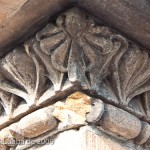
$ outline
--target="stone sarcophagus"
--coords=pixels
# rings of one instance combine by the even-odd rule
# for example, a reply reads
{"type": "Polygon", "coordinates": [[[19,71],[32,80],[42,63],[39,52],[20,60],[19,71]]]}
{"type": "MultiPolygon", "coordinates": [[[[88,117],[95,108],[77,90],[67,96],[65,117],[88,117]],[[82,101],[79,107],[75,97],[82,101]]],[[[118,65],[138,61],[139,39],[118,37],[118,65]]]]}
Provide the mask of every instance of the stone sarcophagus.
{"type": "Polygon", "coordinates": [[[60,149],[103,150],[148,150],[150,147],[150,83],[150,58],[147,49],[128,39],[117,31],[103,23],[88,12],[77,6],[75,6],[55,15],[41,30],[34,35],[15,47],[15,48],[0,59],[0,141],[1,142],[0,149],[14,149],[18,150],[29,149],[60,149]],[[71,148],[68,143],[72,143],[71,148]]]}

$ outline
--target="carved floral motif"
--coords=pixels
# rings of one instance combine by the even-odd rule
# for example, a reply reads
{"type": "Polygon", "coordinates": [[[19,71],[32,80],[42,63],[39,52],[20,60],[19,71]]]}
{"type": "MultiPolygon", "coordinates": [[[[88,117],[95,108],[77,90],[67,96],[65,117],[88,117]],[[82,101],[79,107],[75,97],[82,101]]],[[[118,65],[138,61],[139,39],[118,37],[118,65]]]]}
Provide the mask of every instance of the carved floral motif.
{"type": "Polygon", "coordinates": [[[119,42],[114,42],[113,40],[121,37],[112,34],[112,33],[108,28],[101,26],[97,26],[92,19],[88,18],[84,13],[75,8],[69,11],[58,17],[56,21],[56,25],[50,24],[36,35],[37,40],[40,42],[39,46],[43,52],[51,57],[51,62],[54,67],[61,72],[65,73],[66,72],[68,73],[68,77],[71,82],[77,82],[84,83],[81,85],[89,87],[89,82],[86,76],[86,72],[89,72],[93,70],[93,68],[97,67],[101,69],[107,66],[110,61],[112,57],[119,49],[119,42]]]}
{"type": "Polygon", "coordinates": [[[65,86],[71,85],[72,89],[76,86],[84,90],[88,90],[89,93],[94,95],[113,104],[115,103],[120,107],[137,113],[141,117],[145,117],[145,120],[149,121],[150,113],[150,102],[149,98],[150,82],[150,62],[148,53],[137,46],[120,35],[115,33],[107,27],[97,24],[88,16],[77,8],[74,8],[59,16],[56,20],[56,23],[50,23],[43,29],[36,34],[37,35],[8,54],[5,58],[1,59],[0,66],[0,96],[1,100],[0,111],[3,116],[4,109],[6,114],[12,117],[13,112],[16,107],[25,101],[29,107],[34,107],[38,104],[50,99],[52,94],[62,92],[65,86]]]}
{"type": "Polygon", "coordinates": [[[108,93],[109,94],[105,97],[110,97],[117,103],[126,107],[130,106],[141,115],[141,111],[145,115],[147,115],[147,120],[149,116],[149,114],[148,116],[150,109],[150,101],[148,97],[146,96],[148,92],[150,89],[150,64],[148,52],[140,50],[137,46],[133,45],[132,44],[127,51],[121,51],[117,53],[114,57],[112,62],[110,66],[110,72],[111,72],[106,78],[104,81],[105,89],[108,93]],[[142,97],[137,97],[141,94],[142,97]]]}

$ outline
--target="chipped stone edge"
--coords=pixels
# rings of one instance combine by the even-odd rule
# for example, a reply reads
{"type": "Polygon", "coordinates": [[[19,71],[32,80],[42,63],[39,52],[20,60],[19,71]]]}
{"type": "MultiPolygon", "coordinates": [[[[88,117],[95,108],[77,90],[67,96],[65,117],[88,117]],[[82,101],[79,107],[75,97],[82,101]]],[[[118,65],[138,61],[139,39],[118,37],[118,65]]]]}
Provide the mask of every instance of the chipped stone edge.
{"type": "MultiPolygon", "coordinates": [[[[101,107],[103,107],[99,109],[99,112],[98,111],[96,108],[98,115],[97,114],[98,118],[94,118],[94,120],[92,123],[91,119],[89,123],[87,118],[87,124],[77,125],[71,125],[64,127],[55,129],[50,131],[45,134],[41,134],[41,135],[35,138],[33,138],[34,142],[35,143],[36,143],[42,140],[57,134],[66,130],[74,129],[83,126],[90,125],[88,126],[96,125],[98,130],[98,127],[103,128],[104,128],[104,131],[106,131],[117,138],[120,139],[119,137],[121,137],[123,139],[129,140],[133,140],[135,144],[140,145],[142,145],[146,147],[150,147],[149,142],[150,144],[150,125],[147,123],[139,120],[138,118],[131,114],[123,110],[112,105],[107,104],[103,103],[100,99],[101,107]],[[121,130],[116,130],[114,134],[114,130],[109,126],[107,126],[107,124],[103,122],[103,120],[105,116],[108,112],[109,107],[110,107],[116,110],[119,113],[116,113],[116,117],[118,114],[119,116],[121,111],[124,116],[122,116],[128,119],[128,117],[133,117],[136,121],[137,122],[135,126],[136,126],[138,130],[133,134],[131,133],[131,135],[129,136],[124,136],[124,133],[122,132],[128,128],[124,128],[121,133],[121,130]],[[99,115],[99,114],[101,114],[101,118],[99,115]]],[[[119,123],[120,120],[117,121],[113,123],[114,127],[116,125],[117,129],[119,126],[120,128],[119,123]]],[[[12,125],[3,129],[3,130],[7,130],[13,126],[13,123],[12,125]]],[[[111,119],[109,115],[108,116],[107,120],[108,124],[111,119]]],[[[123,127],[128,127],[128,124],[124,124],[123,127]]],[[[13,135],[11,136],[19,137],[20,139],[19,135],[13,135]]],[[[94,106],[92,111],[90,112],[93,113],[94,111],[94,106]]],[[[130,130],[129,131],[125,131],[127,132],[134,132],[130,130]]],[[[114,113],[110,111],[109,111],[109,113],[114,113]]],[[[0,135],[1,133],[3,131],[0,131],[0,135]]],[[[21,148],[20,145],[19,148],[21,148]]],[[[22,149],[24,149],[23,146],[22,149]]],[[[32,146],[31,144],[30,146],[32,146]]],[[[132,123],[131,124],[132,126],[132,123]]]]}
{"type": "MultiPolygon", "coordinates": [[[[149,142],[150,144],[150,125],[146,122],[140,120],[135,116],[124,110],[115,106],[108,104],[106,104],[101,101],[104,104],[101,104],[101,107],[98,112],[96,108],[97,114],[98,117],[100,113],[101,114],[101,118],[98,118],[93,120],[94,123],[92,123],[91,118],[89,121],[87,117],[87,122],[91,123],[89,124],[95,124],[103,129],[105,130],[103,131],[108,131],[109,133],[110,134],[116,137],[123,138],[127,140],[133,140],[135,144],[142,145],[143,145],[147,148],[148,147],[150,147],[149,142]],[[135,129],[137,129],[135,133],[130,135],[131,136],[124,136],[123,130],[121,133],[121,130],[116,130],[115,133],[111,126],[107,125],[111,122],[107,121],[110,119],[110,120],[112,119],[108,117],[112,116],[107,115],[108,119],[104,124],[103,120],[105,119],[105,116],[108,112],[109,106],[117,110],[115,111],[119,111],[117,112],[115,117],[119,116],[121,111],[124,116],[122,117],[125,118],[127,118],[127,120],[132,121],[131,125],[136,124],[135,126],[138,127],[135,129]],[[128,119],[131,117],[133,120],[128,119]],[[96,120],[97,122],[94,121],[96,120]],[[134,123],[133,121],[134,119],[134,123]]],[[[119,118],[117,123],[117,119],[116,121],[113,125],[117,127],[115,128],[118,128],[121,120],[122,118],[119,118]]],[[[129,125],[128,131],[125,132],[132,132],[130,127],[129,125]]],[[[124,124],[124,126],[128,127],[129,124],[124,124]]],[[[94,111],[90,112],[93,113],[95,114],[95,112],[94,111]]],[[[126,129],[127,128],[122,129],[125,131],[126,129]]],[[[110,111],[109,111],[110,113],[114,113],[110,111]]]]}

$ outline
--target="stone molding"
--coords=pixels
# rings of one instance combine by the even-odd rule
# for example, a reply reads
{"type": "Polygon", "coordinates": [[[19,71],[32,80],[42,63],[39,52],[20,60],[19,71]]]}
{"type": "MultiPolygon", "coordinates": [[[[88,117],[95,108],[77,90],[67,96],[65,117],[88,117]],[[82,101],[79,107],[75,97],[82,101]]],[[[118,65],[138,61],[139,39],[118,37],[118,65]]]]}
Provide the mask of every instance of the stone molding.
{"type": "MultiPolygon", "coordinates": [[[[59,15],[55,20],[51,22],[34,36],[30,39],[17,47],[11,52],[1,59],[0,64],[0,120],[0,128],[3,129],[0,134],[4,136],[4,140],[9,133],[15,138],[34,138],[39,141],[39,136],[52,129],[50,135],[58,133],[60,130],[55,129],[58,125],[58,120],[64,122],[52,114],[51,107],[58,101],[63,100],[72,93],[79,91],[84,93],[92,97],[93,107],[91,103],[92,111],[86,117],[86,122],[79,124],[74,124],[68,128],[73,128],[89,124],[94,124],[116,135],[128,140],[132,140],[139,144],[144,144],[149,148],[150,130],[150,102],[149,98],[150,82],[150,59],[147,51],[110,28],[98,23],[91,17],[83,11],[75,7],[59,15]],[[32,125],[20,129],[22,122],[32,122],[30,119],[40,114],[40,109],[45,117],[42,121],[37,119],[38,128],[43,127],[39,133],[30,129],[32,125]],[[52,124],[47,127],[46,124],[52,124]],[[49,120],[46,119],[49,115],[49,120]],[[43,108],[49,105],[47,108],[43,108]]],[[[60,131],[66,130],[63,127],[60,131]]]]}
{"type": "MultiPolygon", "coordinates": [[[[67,130],[72,129],[78,128],[84,126],[94,126],[95,130],[98,130],[104,132],[118,140],[125,142],[130,141],[134,146],[138,144],[139,145],[145,145],[145,148],[150,146],[149,144],[150,132],[150,126],[148,123],[140,121],[137,117],[121,109],[116,107],[109,104],[104,103],[99,99],[91,98],[81,93],[77,92],[73,94],[79,98],[80,102],[82,102],[78,95],[82,96],[82,100],[86,102],[86,103],[73,103],[78,99],[72,99],[74,100],[70,103],[75,106],[72,109],[70,104],[68,108],[64,108],[59,104],[63,102],[59,102],[56,106],[52,105],[35,111],[28,115],[24,117],[18,122],[14,123],[0,131],[0,136],[1,142],[5,143],[11,139],[18,140],[28,142],[26,141],[32,140],[32,143],[28,144],[22,144],[18,145],[17,150],[26,149],[38,143],[62,132],[67,130]],[[87,99],[91,100],[91,104],[88,104],[89,106],[93,104],[92,109],[86,116],[86,120],[84,122],[83,119],[84,119],[83,115],[83,111],[88,110],[86,106],[87,105],[87,99]],[[80,116],[72,113],[76,108],[76,106],[78,110],[79,106],[82,108],[77,111],[81,111],[80,116]],[[69,123],[67,119],[68,117],[73,120],[69,123]],[[70,112],[66,111],[70,108],[70,112]],[[68,115],[65,113],[68,112],[68,115]],[[81,120],[81,116],[83,117],[81,120]],[[97,116],[97,118],[94,117],[97,116]]],[[[13,145],[7,145],[9,146],[16,147],[17,145],[15,144],[13,145]]]]}

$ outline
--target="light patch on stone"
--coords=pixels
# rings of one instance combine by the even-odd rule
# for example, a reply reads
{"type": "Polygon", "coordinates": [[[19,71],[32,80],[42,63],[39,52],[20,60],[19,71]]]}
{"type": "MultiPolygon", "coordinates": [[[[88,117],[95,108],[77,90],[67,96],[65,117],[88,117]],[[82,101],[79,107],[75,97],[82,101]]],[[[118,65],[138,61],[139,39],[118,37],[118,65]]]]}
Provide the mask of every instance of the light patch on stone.
{"type": "Polygon", "coordinates": [[[43,108],[36,111],[24,117],[18,122],[11,125],[7,128],[4,128],[4,129],[0,131],[0,140],[3,140],[4,142],[9,139],[16,139],[21,140],[25,137],[26,138],[33,138],[38,136],[42,134],[55,128],[57,125],[58,124],[56,119],[52,116],[53,107],[49,106],[50,107],[43,108]]]}
{"type": "Polygon", "coordinates": [[[66,124],[66,125],[71,124],[84,124],[86,120],[86,114],[90,112],[91,110],[91,97],[88,96],[80,92],[75,92],[67,98],[65,103],[61,102],[57,102],[55,105],[55,110],[54,108],[53,116],[54,116],[62,122],[66,124]]]}
{"type": "Polygon", "coordinates": [[[31,149],[33,150],[37,150],[35,149],[42,150],[82,150],[82,132],[79,132],[75,130],[70,130],[68,131],[63,132],[59,134],[58,134],[55,140],[54,139],[54,143],[53,145],[51,144],[44,145],[40,147],[36,147],[31,149]]]}
{"type": "Polygon", "coordinates": [[[0,131],[0,140],[3,142],[7,142],[8,139],[12,139],[13,137],[13,136],[10,131],[9,128],[6,128],[0,131]]]}
{"type": "Polygon", "coordinates": [[[57,122],[55,118],[52,115],[53,108],[50,105],[49,107],[43,108],[32,113],[28,115],[21,119],[17,125],[18,127],[19,133],[25,137],[30,138],[36,137],[50,130],[51,130],[57,126],[57,122]]]}

